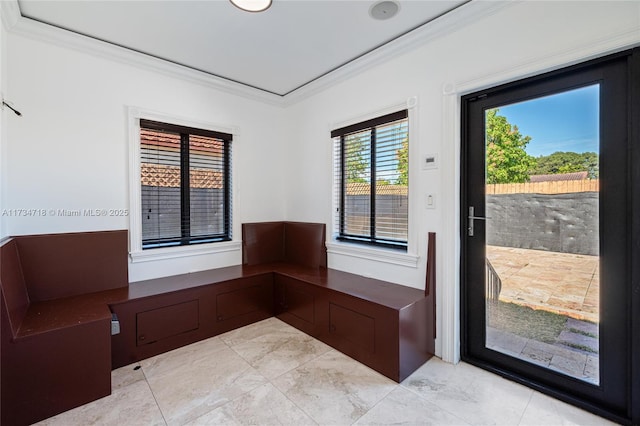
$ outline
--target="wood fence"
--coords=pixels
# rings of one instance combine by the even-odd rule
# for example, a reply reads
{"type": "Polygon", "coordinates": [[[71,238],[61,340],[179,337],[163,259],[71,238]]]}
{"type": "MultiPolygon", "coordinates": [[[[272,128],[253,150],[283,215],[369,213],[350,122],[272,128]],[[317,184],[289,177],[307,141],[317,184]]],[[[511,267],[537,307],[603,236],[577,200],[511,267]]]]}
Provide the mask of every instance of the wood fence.
{"type": "Polygon", "coordinates": [[[506,184],[486,184],[486,194],[502,194],[525,193],[554,194],[584,192],[595,192],[599,191],[599,179],[587,179],[583,180],[550,181],[542,182],[533,182],[506,184]]]}

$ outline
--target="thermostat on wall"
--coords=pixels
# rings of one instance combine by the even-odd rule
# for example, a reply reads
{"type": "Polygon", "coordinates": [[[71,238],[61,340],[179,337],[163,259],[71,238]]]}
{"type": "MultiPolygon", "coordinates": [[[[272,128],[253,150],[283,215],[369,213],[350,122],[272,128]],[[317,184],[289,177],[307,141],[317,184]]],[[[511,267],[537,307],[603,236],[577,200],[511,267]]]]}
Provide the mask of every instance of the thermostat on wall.
{"type": "Polygon", "coordinates": [[[427,154],[423,156],[422,161],[422,169],[424,170],[431,169],[435,169],[438,167],[437,162],[437,156],[434,154],[427,154]]]}

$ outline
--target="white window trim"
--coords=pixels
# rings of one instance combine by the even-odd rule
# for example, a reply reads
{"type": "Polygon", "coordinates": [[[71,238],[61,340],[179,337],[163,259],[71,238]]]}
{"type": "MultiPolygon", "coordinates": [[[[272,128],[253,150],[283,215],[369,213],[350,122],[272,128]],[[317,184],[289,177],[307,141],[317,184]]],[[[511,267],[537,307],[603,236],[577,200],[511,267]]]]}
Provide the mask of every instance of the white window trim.
{"type": "Polygon", "coordinates": [[[356,243],[346,243],[337,241],[335,239],[330,242],[326,242],[327,253],[352,257],[369,260],[407,267],[417,268],[419,256],[392,249],[380,248],[374,248],[363,245],[359,245],[356,243]]]}
{"type": "MultiPolygon", "coordinates": [[[[127,108],[128,118],[129,158],[129,208],[130,212],[129,237],[129,253],[132,263],[143,262],[234,251],[240,251],[242,242],[238,239],[239,229],[237,222],[237,209],[235,183],[235,179],[232,179],[231,195],[232,199],[232,241],[227,242],[207,243],[185,246],[171,247],[142,250],[141,198],[141,189],[140,132],[140,119],[144,119],[177,125],[233,134],[233,144],[237,143],[239,132],[238,128],[210,123],[200,122],[130,106],[127,108]]],[[[235,168],[233,163],[231,167],[232,173],[235,168]]],[[[233,154],[231,162],[235,162],[233,154]]]]}
{"type": "MultiPolygon", "coordinates": [[[[332,180],[331,241],[326,242],[328,254],[344,255],[369,260],[414,268],[418,268],[419,254],[417,231],[417,218],[419,214],[418,191],[418,184],[419,154],[417,150],[419,146],[418,139],[418,96],[409,97],[406,101],[370,113],[341,122],[332,124],[330,128],[335,129],[344,127],[378,117],[404,109],[408,110],[409,159],[409,163],[408,220],[408,231],[407,252],[402,252],[381,247],[374,247],[353,243],[338,241],[335,231],[338,226],[336,216],[333,212],[338,208],[334,191],[336,187],[336,170],[332,170],[332,180]]],[[[335,159],[332,158],[332,164],[335,168],[335,159]]]]}

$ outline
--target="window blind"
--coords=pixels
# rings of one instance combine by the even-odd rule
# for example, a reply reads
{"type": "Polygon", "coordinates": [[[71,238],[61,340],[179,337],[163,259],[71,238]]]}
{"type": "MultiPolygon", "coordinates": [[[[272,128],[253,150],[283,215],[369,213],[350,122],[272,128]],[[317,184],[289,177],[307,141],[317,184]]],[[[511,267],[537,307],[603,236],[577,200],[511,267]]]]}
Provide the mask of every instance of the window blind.
{"type": "Polygon", "coordinates": [[[406,250],[408,235],[408,128],[407,110],[398,112],[332,131],[331,135],[334,139],[335,183],[337,239],[345,241],[378,245],[406,250]]]}
{"type": "Polygon", "coordinates": [[[145,120],[140,120],[142,239],[143,249],[208,242],[231,240],[231,198],[230,193],[231,135],[145,120]]]}

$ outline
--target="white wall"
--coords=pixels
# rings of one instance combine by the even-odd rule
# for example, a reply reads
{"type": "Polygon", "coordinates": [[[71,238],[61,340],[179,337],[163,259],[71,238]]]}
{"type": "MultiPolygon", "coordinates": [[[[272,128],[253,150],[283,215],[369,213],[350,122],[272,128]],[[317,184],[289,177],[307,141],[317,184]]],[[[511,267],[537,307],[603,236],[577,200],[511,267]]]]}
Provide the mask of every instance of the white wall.
{"type": "MultiPolygon", "coordinates": [[[[6,191],[5,188],[6,182],[5,173],[6,169],[5,140],[6,140],[4,123],[5,117],[13,113],[9,111],[5,112],[4,109],[0,112],[0,242],[8,235],[6,219],[6,216],[2,214],[5,204],[4,199],[6,191]]],[[[0,19],[0,97],[4,95],[4,91],[7,86],[5,85],[6,74],[5,70],[6,64],[6,36],[3,19],[0,19]]]]}
{"type": "MultiPolygon", "coordinates": [[[[284,216],[284,201],[282,153],[285,122],[282,108],[231,94],[182,79],[60,46],[10,33],[8,37],[7,66],[7,96],[20,106],[24,117],[10,122],[4,147],[8,160],[4,166],[6,190],[4,209],[41,209],[47,216],[7,217],[7,232],[13,235],[119,229],[128,229],[128,217],[64,217],[50,214],[59,209],[127,209],[129,205],[129,174],[127,107],[133,106],[180,118],[238,128],[239,132],[233,143],[235,203],[234,208],[234,240],[241,240],[239,224],[248,221],[281,220],[284,216]]],[[[237,250],[218,254],[131,264],[129,274],[132,281],[241,263],[241,252],[237,250]]]]}
{"type": "Polygon", "coordinates": [[[423,170],[411,159],[417,179],[410,180],[410,186],[418,186],[417,197],[410,200],[412,219],[417,222],[413,238],[418,239],[418,268],[401,266],[344,255],[329,255],[329,266],[358,274],[369,275],[413,287],[424,288],[426,234],[430,231],[437,232],[438,323],[440,327],[437,352],[450,362],[458,359],[459,331],[459,224],[459,99],[462,94],[584,60],[632,44],[640,44],[640,2],[525,2],[499,5],[487,16],[472,20],[466,25],[444,35],[436,35],[419,47],[360,73],[289,108],[289,119],[293,126],[289,150],[289,174],[297,177],[287,181],[287,219],[332,223],[331,200],[332,169],[329,133],[332,125],[382,110],[414,96],[418,97],[418,133],[411,137],[412,155],[437,154],[439,163],[438,170],[423,170]],[[428,192],[436,195],[436,210],[426,209],[424,197],[428,192]]]}
{"type": "MultiPolygon", "coordinates": [[[[284,219],[325,222],[331,230],[332,210],[332,165],[329,132],[333,125],[360,118],[418,97],[416,130],[412,136],[410,184],[417,195],[411,201],[413,239],[419,259],[416,267],[403,266],[344,255],[330,254],[329,266],[418,288],[424,287],[426,234],[430,231],[438,232],[438,352],[446,360],[457,361],[459,340],[459,127],[459,99],[462,94],[582,61],[640,42],[640,2],[586,2],[472,2],[429,26],[444,28],[443,22],[462,16],[461,23],[426,35],[425,41],[399,53],[391,50],[387,58],[286,108],[282,108],[159,72],[10,32],[4,36],[2,77],[6,96],[19,106],[24,116],[16,121],[3,115],[2,157],[3,208],[45,209],[128,208],[129,190],[126,106],[134,106],[188,119],[238,127],[240,135],[234,145],[236,197],[236,229],[240,222],[284,219]],[[439,169],[422,171],[416,163],[426,153],[438,155],[439,169]],[[426,210],[423,198],[426,193],[436,194],[436,209],[426,210]],[[471,7],[485,14],[464,18],[471,7]]],[[[10,217],[3,223],[7,235],[129,228],[127,217],[46,217],[10,217]]],[[[129,265],[131,281],[239,263],[240,251],[129,265]]],[[[288,101],[303,98],[295,93],[288,101]]]]}

